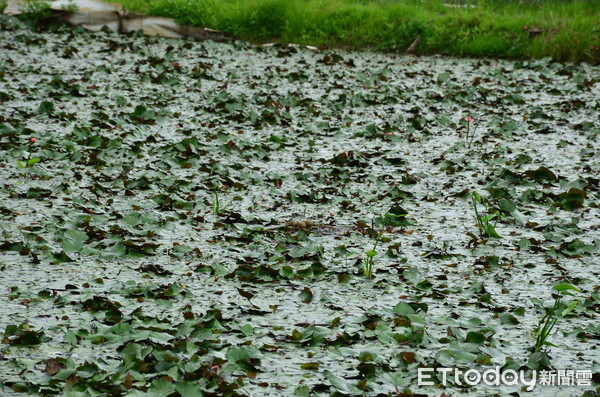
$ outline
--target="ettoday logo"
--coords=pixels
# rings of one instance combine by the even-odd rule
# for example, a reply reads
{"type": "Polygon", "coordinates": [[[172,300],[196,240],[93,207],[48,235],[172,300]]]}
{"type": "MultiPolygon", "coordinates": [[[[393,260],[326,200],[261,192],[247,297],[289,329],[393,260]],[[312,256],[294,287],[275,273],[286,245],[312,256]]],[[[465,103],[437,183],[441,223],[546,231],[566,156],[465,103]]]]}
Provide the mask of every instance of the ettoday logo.
{"type": "Polygon", "coordinates": [[[482,372],[476,369],[471,369],[464,371],[457,368],[418,368],[418,386],[432,386],[436,384],[441,375],[441,381],[438,382],[443,386],[447,386],[450,381],[454,385],[460,386],[467,385],[472,386],[483,383],[490,386],[511,385],[525,385],[527,391],[531,391],[536,385],[543,386],[581,386],[588,387],[592,386],[592,370],[577,369],[555,370],[527,371],[517,371],[509,369],[501,371],[501,367],[496,366],[482,372]]]}
{"type": "Polygon", "coordinates": [[[532,371],[530,375],[526,376],[525,371],[517,371],[509,369],[501,371],[500,367],[496,366],[482,372],[476,369],[471,369],[464,371],[457,368],[418,368],[418,385],[423,386],[432,386],[435,384],[436,374],[441,374],[441,385],[446,386],[449,381],[459,386],[468,385],[473,386],[482,382],[487,385],[491,386],[510,385],[523,385],[527,386],[526,390],[530,391],[535,387],[537,379],[536,371],[532,371]]]}

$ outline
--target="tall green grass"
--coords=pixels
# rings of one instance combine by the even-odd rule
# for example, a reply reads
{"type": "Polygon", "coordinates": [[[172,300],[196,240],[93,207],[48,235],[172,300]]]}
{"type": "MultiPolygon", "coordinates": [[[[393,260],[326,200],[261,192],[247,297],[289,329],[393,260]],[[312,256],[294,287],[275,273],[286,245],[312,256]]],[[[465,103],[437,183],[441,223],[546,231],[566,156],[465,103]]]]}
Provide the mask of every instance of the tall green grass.
{"type": "Polygon", "coordinates": [[[121,0],[122,4],[132,11],[174,18],[181,23],[220,30],[236,38],[256,42],[289,42],[321,46],[360,49],[364,48],[400,52],[406,50],[416,38],[421,37],[415,52],[423,54],[437,53],[464,56],[484,56],[517,58],[534,57],[551,57],[558,61],[584,61],[595,63],[600,62],[600,0],[543,1],[525,2],[502,0],[481,0],[471,7],[449,7],[439,0],[191,0],[121,0]]]}

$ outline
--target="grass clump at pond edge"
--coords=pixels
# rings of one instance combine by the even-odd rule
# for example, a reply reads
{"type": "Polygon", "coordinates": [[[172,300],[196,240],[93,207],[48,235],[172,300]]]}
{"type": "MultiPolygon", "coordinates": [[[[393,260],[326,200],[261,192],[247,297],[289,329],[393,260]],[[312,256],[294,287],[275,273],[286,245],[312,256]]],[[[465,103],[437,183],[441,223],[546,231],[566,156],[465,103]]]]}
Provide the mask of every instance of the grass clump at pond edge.
{"type": "Polygon", "coordinates": [[[422,54],[443,54],[461,56],[485,56],[514,58],[531,57],[536,58],[551,57],[557,61],[583,61],[598,63],[600,59],[600,33],[596,25],[600,17],[600,2],[588,0],[575,0],[568,2],[552,0],[541,3],[482,1],[472,7],[451,7],[438,0],[392,2],[361,0],[233,0],[122,0],[122,4],[131,11],[174,18],[181,23],[220,30],[237,38],[254,42],[290,42],[310,45],[403,52],[419,37],[416,52],[422,54]]]}

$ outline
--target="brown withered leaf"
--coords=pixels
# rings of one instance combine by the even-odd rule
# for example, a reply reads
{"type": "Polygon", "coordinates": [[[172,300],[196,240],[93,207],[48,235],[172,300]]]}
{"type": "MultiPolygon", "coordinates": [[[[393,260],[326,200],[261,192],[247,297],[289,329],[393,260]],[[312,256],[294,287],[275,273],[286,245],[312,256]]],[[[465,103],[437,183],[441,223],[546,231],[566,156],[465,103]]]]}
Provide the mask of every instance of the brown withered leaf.
{"type": "Polygon", "coordinates": [[[415,354],[414,352],[410,352],[404,351],[405,352],[401,352],[401,355],[406,362],[409,363],[409,364],[414,362],[415,360],[415,354]]]}
{"type": "Polygon", "coordinates": [[[57,359],[56,358],[52,358],[47,361],[45,368],[45,372],[50,376],[54,376],[57,372],[58,373],[60,369],[65,367],[64,364],[59,363],[57,359]]]}
{"type": "Polygon", "coordinates": [[[70,390],[74,388],[79,382],[79,377],[75,374],[73,374],[69,376],[65,382],[65,385],[63,391],[65,392],[70,390]]]}
{"type": "Polygon", "coordinates": [[[125,380],[123,384],[124,387],[129,390],[130,389],[133,387],[133,379],[132,375],[128,372],[125,378],[125,380]]]}

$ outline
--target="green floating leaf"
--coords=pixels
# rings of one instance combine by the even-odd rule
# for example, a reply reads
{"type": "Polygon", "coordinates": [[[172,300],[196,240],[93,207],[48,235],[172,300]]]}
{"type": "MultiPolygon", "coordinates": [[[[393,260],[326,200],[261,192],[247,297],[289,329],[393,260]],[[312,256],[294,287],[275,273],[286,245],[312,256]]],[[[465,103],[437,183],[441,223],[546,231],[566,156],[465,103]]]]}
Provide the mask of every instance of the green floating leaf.
{"type": "Polygon", "coordinates": [[[241,325],[240,330],[247,336],[254,335],[254,329],[250,324],[246,324],[242,326],[241,325]]]}
{"type": "Polygon", "coordinates": [[[128,103],[126,98],[120,95],[118,95],[115,100],[116,104],[119,106],[123,106],[127,104],[128,103]]]}
{"type": "Polygon", "coordinates": [[[328,370],[325,370],[323,373],[326,378],[331,384],[333,387],[342,392],[346,392],[350,393],[361,394],[360,390],[355,386],[351,384],[344,379],[334,374],[328,370]]]}
{"type": "Polygon", "coordinates": [[[55,108],[54,103],[47,101],[42,101],[38,109],[38,113],[41,114],[51,114],[53,113],[55,108]]]}
{"type": "Polygon", "coordinates": [[[226,357],[229,362],[235,364],[240,369],[247,372],[255,372],[258,370],[257,366],[260,365],[260,361],[259,357],[262,355],[254,348],[252,347],[238,347],[234,346],[230,347],[226,354],[226,357]]]}
{"type": "Polygon", "coordinates": [[[450,78],[450,74],[446,72],[442,73],[440,73],[437,78],[437,83],[440,84],[444,83],[450,78]]]}
{"type": "Polygon", "coordinates": [[[389,209],[384,216],[376,219],[377,225],[382,226],[392,226],[397,227],[410,225],[410,222],[405,218],[409,212],[397,204],[389,209]]]}
{"type": "Polygon", "coordinates": [[[293,395],[296,397],[310,397],[310,388],[306,385],[301,385],[303,386],[298,386],[295,390],[293,395]]]}
{"type": "Polygon", "coordinates": [[[546,167],[541,166],[536,170],[527,171],[523,174],[529,178],[539,183],[550,182],[554,182],[559,178],[551,170],[546,167]]]}
{"type": "Polygon", "coordinates": [[[2,343],[11,345],[20,346],[26,346],[37,345],[41,343],[44,333],[45,332],[41,331],[37,332],[29,329],[28,325],[24,324],[19,326],[12,324],[6,326],[2,340],[2,343]]]}
{"type": "Polygon", "coordinates": [[[138,105],[135,109],[131,116],[132,121],[147,124],[154,124],[156,120],[156,115],[153,110],[149,110],[144,106],[138,105]]]}
{"type": "Polygon", "coordinates": [[[482,333],[478,332],[468,332],[467,336],[466,337],[466,342],[470,343],[474,343],[479,345],[483,344],[486,339],[484,335],[482,333]]]}
{"type": "Polygon", "coordinates": [[[300,247],[292,249],[288,253],[288,255],[293,258],[299,258],[304,256],[308,253],[307,252],[304,248],[300,247]]]}
{"type": "Polygon", "coordinates": [[[518,319],[511,314],[509,313],[503,313],[499,315],[499,317],[500,321],[504,324],[509,324],[514,325],[519,324],[519,323],[518,319]]]}
{"type": "Polygon", "coordinates": [[[507,212],[511,213],[516,210],[516,204],[513,202],[507,199],[506,199],[503,198],[498,200],[499,205],[502,210],[507,212]]]}
{"type": "Polygon", "coordinates": [[[74,229],[70,229],[65,232],[63,236],[64,240],[63,239],[62,246],[63,250],[67,253],[78,252],[83,248],[84,243],[88,238],[87,234],[81,231],[74,229]]]}
{"type": "Polygon", "coordinates": [[[563,242],[560,246],[560,252],[568,257],[578,257],[592,253],[595,249],[594,245],[584,243],[584,242],[578,239],[571,240],[573,241],[563,242]]]}
{"type": "Polygon", "coordinates": [[[176,388],[173,383],[166,379],[153,379],[151,386],[145,393],[144,391],[144,396],[155,397],[168,396],[174,392],[176,388]]]}
{"type": "Polygon", "coordinates": [[[190,397],[201,397],[205,394],[203,394],[198,386],[191,382],[180,382],[175,385],[175,388],[177,391],[181,396],[190,397]]]}
{"type": "Polygon", "coordinates": [[[5,102],[11,99],[11,96],[9,94],[0,91],[0,103],[5,102]]]}
{"type": "Polygon", "coordinates": [[[548,356],[545,352],[533,352],[529,357],[526,365],[529,368],[536,371],[547,369],[550,369],[552,366],[550,360],[548,356]]]}
{"type": "Polygon", "coordinates": [[[403,302],[399,302],[398,304],[394,306],[393,311],[394,313],[405,316],[409,314],[415,314],[415,312],[413,308],[409,305],[408,304],[403,302]]]}
{"type": "Polygon", "coordinates": [[[561,193],[555,196],[552,196],[555,202],[554,206],[561,208],[565,210],[572,210],[580,208],[584,206],[583,204],[587,196],[585,191],[575,188],[571,188],[569,191],[561,193]]]}
{"type": "Polygon", "coordinates": [[[304,287],[303,291],[300,294],[301,301],[304,303],[308,303],[312,302],[313,298],[313,294],[311,290],[307,287],[304,287]]]}
{"type": "Polygon", "coordinates": [[[306,370],[318,370],[320,365],[320,363],[316,362],[311,362],[309,363],[305,363],[301,364],[301,369],[306,370]]]}

